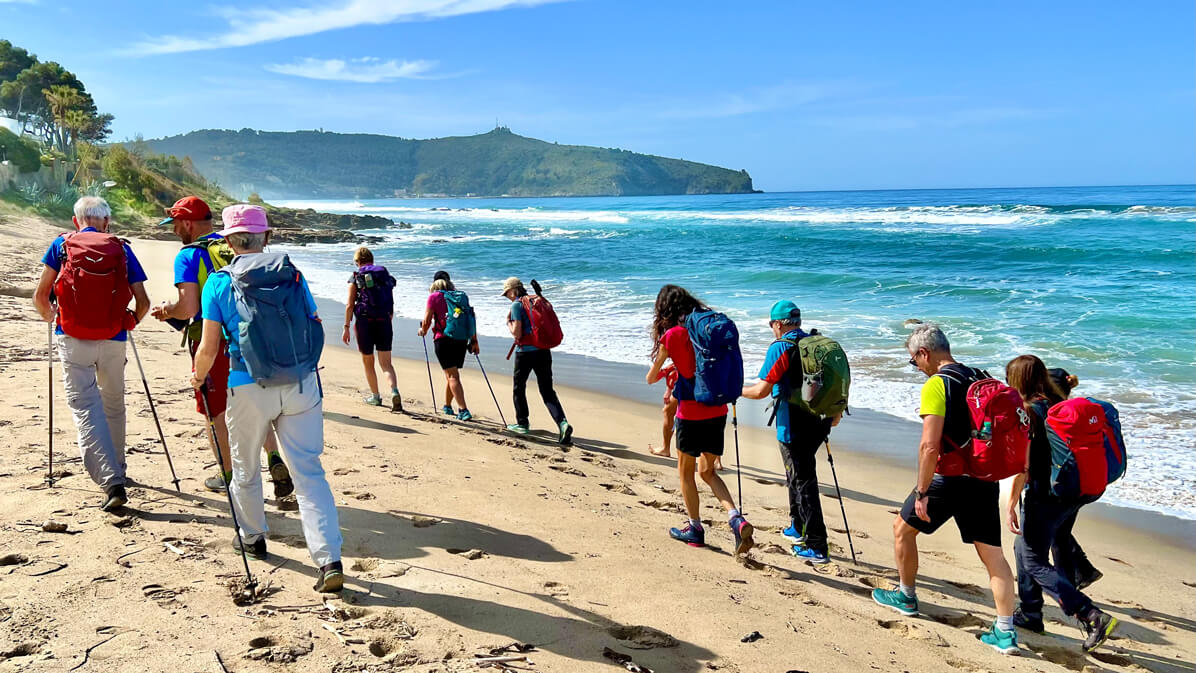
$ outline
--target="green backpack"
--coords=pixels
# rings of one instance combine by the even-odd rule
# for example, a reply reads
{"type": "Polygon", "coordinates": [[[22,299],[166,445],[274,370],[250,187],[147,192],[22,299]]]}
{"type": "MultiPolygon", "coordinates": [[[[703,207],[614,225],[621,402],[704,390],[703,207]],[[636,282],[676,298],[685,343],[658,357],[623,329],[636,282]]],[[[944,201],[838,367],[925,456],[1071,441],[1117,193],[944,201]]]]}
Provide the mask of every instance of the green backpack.
{"type": "Polygon", "coordinates": [[[787,386],[788,390],[787,402],[821,417],[834,417],[845,412],[848,406],[848,397],[851,375],[847,357],[840,344],[812,329],[810,335],[800,340],[788,339],[779,340],[792,344],[797,351],[798,358],[791,360],[787,386]],[[800,364],[800,371],[793,365],[800,364]]]}
{"type": "MultiPolygon", "coordinates": [[[[225,239],[213,237],[200,239],[183,247],[198,249],[206,253],[198,270],[198,285],[201,292],[209,277],[230,263],[235,254],[225,239]]],[[[198,343],[202,335],[202,320],[193,320],[185,329],[184,344],[188,341],[198,343]]]]}

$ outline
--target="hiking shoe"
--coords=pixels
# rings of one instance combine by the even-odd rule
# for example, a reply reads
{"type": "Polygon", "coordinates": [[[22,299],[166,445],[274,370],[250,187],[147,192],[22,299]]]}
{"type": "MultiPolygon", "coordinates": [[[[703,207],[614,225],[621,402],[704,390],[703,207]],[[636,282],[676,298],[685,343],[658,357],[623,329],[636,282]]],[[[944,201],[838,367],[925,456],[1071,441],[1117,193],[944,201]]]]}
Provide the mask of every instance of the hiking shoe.
{"type": "Polygon", "coordinates": [[[116,485],[107,489],[105,500],[101,507],[102,511],[111,512],[124,506],[128,501],[126,491],[124,485],[116,485]]]}
{"type": "Polygon", "coordinates": [[[735,555],[742,555],[747,553],[754,545],[753,536],[754,528],[742,515],[738,515],[730,520],[729,524],[733,532],[736,546],[735,551],[735,555]]]}
{"type": "Polygon", "coordinates": [[[338,593],[342,591],[344,582],[343,565],[339,560],[321,567],[318,576],[317,581],[313,588],[316,591],[322,593],[338,593]]]}
{"type": "Polygon", "coordinates": [[[559,443],[567,445],[571,443],[571,439],[573,432],[573,428],[567,420],[562,420],[559,424],[559,428],[560,432],[559,437],[559,443]]]}
{"type": "MultiPolygon", "coordinates": [[[[244,552],[250,558],[257,560],[264,560],[268,557],[265,537],[263,536],[254,543],[244,546],[244,552]]],[[[233,549],[239,553],[242,551],[242,539],[235,533],[232,544],[233,549]]]]}
{"type": "Polygon", "coordinates": [[[1013,618],[1013,622],[1016,627],[1038,634],[1045,634],[1045,626],[1041,616],[1033,616],[1025,614],[1020,608],[1015,611],[1013,618]]]}
{"type": "Polygon", "coordinates": [[[472,415],[468,409],[462,409],[457,415],[457,419],[461,421],[469,421],[473,419],[472,415]]]}
{"type": "Polygon", "coordinates": [[[398,391],[392,392],[391,403],[392,411],[397,413],[403,411],[402,398],[398,391]]]}
{"type": "Polygon", "coordinates": [[[981,643],[982,642],[1000,653],[1010,655],[1019,654],[1018,640],[1016,630],[1004,631],[998,628],[995,621],[989,631],[980,636],[981,643]]]}
{"type": "Polygon", "coordinates": [[[1103,577],[1103,573],[1097,569],[1093,568],[1091,572],[1086,574],[1081,574],[1077,573],[1077,580],[1074,585],[1077,590],[1081,591],[1095,583],[1103,577]]]}
{"type": "Polygon", "coordinates": [[[227,490],[227,484],[222,475],[218,473],[214,476],[208,478],[204,481],[204,485],[208,490],[221,493],[227,490]]]}
{"type": "Polygon", "coordinates": [[[506,429],[511,432],[518,434],[525,435],[530,433],[530,429],[527,425],[519,424],[509,424],[506,429]]]}
{"type": "Polygon", "coordinates": [[[791,548],[792,555],[796,557],[818,565],[829,563],[829,558],[827,552],[820,552],[803,545],[793,545],[791,548]]]}
{"type": "Polygon", "coordinates": [[[804,545],[806,541],[806,536],[798,531],[791,523],[789,526],[782,531],[782,535],[796,545],[804,545]]]}
{"type": "Polygon", "coordinates": [[[704,547],[704,528],[699,527],[695,528],[687,521],[682,528],[670,528],[669,533],[672,538],[684,542],[693,547],[704,547]]]}
{"type": "Polygon", "coordinates": [[[269,471],[273,485],[274,495],[276,499],[291,495],[294,491],[294,485],[290,475],[289,470],[279,455],[276,453],[270,455],[268,459],[269,467],[269,471]]]}
{"type": "Polygon", "coordinates": [[[378,394],[372,394],[367,396],[362,399],[367,405],[376,406],[381,406],[382,404],[381,396],[378,394]]]}
{"type": "Polygon", "coordinates": [[[886,590],[877,588],[873,590],[872,595],[874,602],[880,605],[894,610],[906,616],[917,616],[919,613],[917,597],[908,596],[899,589],[886,590]]]}
{"type": "Polygon", "coordinates": [[[444,405],[441,410],[443,414],[451,416],[455,416],[455,413],[450,405],[444,405]]]}
{"type": "Polygon", "coordinates": [[[1083,646],[1084,652],[1089,653],[1093,651],[1106,641],[1119,625],[1119,620],[1096,608],[1092,608],[1087,617],[1080,620],[1081,627],[1086,636],[1083,646]]]}

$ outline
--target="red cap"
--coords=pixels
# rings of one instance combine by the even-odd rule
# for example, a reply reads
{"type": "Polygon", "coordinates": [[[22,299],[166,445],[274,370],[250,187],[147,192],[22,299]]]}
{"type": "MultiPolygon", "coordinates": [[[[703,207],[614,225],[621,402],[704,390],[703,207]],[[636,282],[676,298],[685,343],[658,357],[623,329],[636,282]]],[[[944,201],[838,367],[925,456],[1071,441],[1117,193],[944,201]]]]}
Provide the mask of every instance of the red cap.
{"type": "Polygon", "coordinates": [[[186,196],[175,202],[173,206],[167,209],[167,213],[174,219],[197,220],[210,220],[212,216],[211,210],[206,202],[195,196],[186,196]]]}

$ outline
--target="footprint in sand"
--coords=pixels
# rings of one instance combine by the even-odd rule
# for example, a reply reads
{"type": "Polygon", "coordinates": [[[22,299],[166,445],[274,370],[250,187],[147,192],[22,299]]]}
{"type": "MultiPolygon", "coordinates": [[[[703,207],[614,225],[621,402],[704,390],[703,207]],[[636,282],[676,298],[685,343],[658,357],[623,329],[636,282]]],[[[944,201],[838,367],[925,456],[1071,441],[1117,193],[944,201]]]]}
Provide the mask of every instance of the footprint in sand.
{"type": "Polygon", "coordinates": [[[354,561],[349,570],[360,572],[371,572],[375,570],[379,567],[379,559],[375,558],[364,558],[354,561]]]}
{"type": "Polygon", "coordinates": [[[551,596],[556,597],[563,597],[568,596],[569,590],[566,585],[553,581],[548,581],[543,584],[544,591],[551,596]]]}
{"type": "Polygon", "coordinates": [[[956,588],[960,589],[969,594],[975,596],[985,596],[986,592],[980,587],[974,584],[959,581],[947,580],[943,580],[948,584],[956,588]]]}
{"type": "Polygon", "coordinates": [[[22,565],[29,562],[29,558],[26,556],[21,554],[11,553],[0,557],[0,566],[22,565]]]}
{"type": "Polygon", "coordinates": [[[636,495],[635,491],[625,484],[613,483],[601,483],[599,485],[608,490],[614,492],[632,496],[636,495]]]}
{"type": "Polygon", "coordinates": [[[877,620],[877,624],[882,628],[893,631],[908,639],[925,642],[938,647],[950,647],[949,643],[938,634],[924,627],[911,622],[896,620],[877,620]]]}
{"type": "Polygon", "coordinates": [[[333,470],[333,474],[337,476],[342,476],[350,474],[359,472],[359,470],[355,468],[343,468],[337,468],[333,470]]]}
{"type": "Polygon", "coordinates": [[[929,613],[923,610],[922,614],[932,620],[939,623],[957,628],[964,629],[974,627],[987,628],[990,623],[984,619],[970,613],[965,612],[949,614],[947,613],[929,613]]]}
{"type": "Polygon", "coordinates": [[[1045,660],[1062,666],[1073,671],[1083,671],[1087,665],[1087,659],[1080,650],[1056,646],[1036,646],[1028,645],[1031,650],[1035,652],[1045,660]]]}
{"type": "Polygon", "coordinates": [[[477,560],[483,558],[486,554],[482,550],[476,549],[446,548],[446,551],[451,554],[458,555],[469,560],[477,560]]]}
{"type": "Polygon", "coordinates": [[[578,469],[564,465],[550,465],[549,468],[558,471],[575,476],[586,477],[585,473],[578,469]]]}
{"type": "Polygon", "coordinates": [[[656,500],[649,501],[639,501],[640,504],[649,507],[662,511],[680,514],[684,513],[684,508],[680,505],[674,502],[663,503],[656,500]]]}
{"type": "Polygon", "coordinates": [[[416,516],[409,517],[415,528],[427,528],[440,523],[440,520],[435,518],[416,515],[416,516]]]}
{"type": "Polygon", "coordinates": [[[142,587],[141,590],[145,596],[159,605],[164,607],[177,602],[176,597],[180,592],[179,590],[170,589],[157,584],[150,584],[142,587]]]}
{"type": "Polygon", "coordinates": [[[884,578],[873,576],[865,576],[859,578],[858,581],[867,587],[874,589],[888,589],[892,587],[892,582],[884,578]]]}
{"type": "Polygon", "coordinates": [[[620,625],[606,629],[609,634],[620,641],[625,646],[632,649],[647,649],[676,647],[679,643],[674,637],[660,630],[647,626],[628,626],[620,625]]]}

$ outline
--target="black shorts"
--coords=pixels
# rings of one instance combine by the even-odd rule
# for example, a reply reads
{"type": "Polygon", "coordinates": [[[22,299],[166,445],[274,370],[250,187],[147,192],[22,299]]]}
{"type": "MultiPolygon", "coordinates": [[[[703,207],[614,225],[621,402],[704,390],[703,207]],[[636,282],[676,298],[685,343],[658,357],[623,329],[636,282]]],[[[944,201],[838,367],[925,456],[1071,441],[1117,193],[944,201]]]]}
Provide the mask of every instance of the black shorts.
{"type": "Polygon", "coordinates": [[[437,360],[443,370],[451,368],[461,368],[464,364],[468,347],[468,342],[446,336],[434,340],[434,348],[437,360]]]}
{"type": "Polygon", "coordinates": [[[726,416],[720,416],[715,418],[700,420],[690,420],[675,418],[675,440],[676,448],[681,452],[694,457],[700,458],[701,454],[706,453],[722,457],[724,450],[724,440],[726,421],[726,416]]]}
{"type": "Polygon", "coordinates": [[[1001,522],[999,498],[1000,488],[998,482],[983,481],[969,476],[956,476],[946,477],[936,474],[928,491],[927,513],[931,520],[927,522],[919,518],[915,512],[915,496],[912,492],[903,505],[900,516],[909,525],[922,533],[930,534],[934,532],[950,519],[954,519],[963,542],[969,544],[977,542],[997,547],[1001,545],[1001,522]]]}
{"type": "Polygon", "coordinates": [[[375,349],[381,352],[388,352],[392,350],[393,334],[392,322],[388,319],[374,320],[359,318],[355,322],[355,331],[359,352],[364,355],[372,355],[375,349]]]}

